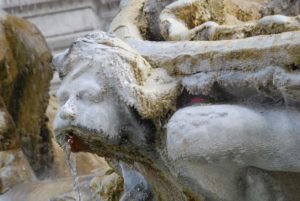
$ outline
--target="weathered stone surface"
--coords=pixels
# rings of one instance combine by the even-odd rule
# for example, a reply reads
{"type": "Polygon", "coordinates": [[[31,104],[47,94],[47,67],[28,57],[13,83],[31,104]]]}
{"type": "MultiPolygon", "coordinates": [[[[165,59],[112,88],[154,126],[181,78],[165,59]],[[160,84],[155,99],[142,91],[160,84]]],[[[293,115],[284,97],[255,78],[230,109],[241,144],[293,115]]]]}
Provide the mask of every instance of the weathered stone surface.
{"type": "Polygon", "coordinates": [[[169,5],[161,12],[160,17],[160,26],[162,34],[166,40],[188,40],[194,37],[190,35],[189,30],[196,29],[194,28],[199,27],[199,29],[203,29],[200,25],[208,21],[213,22],[217,24],[224,25],[237,25],[243,22],[257,20],[261,18],[260,9],[261,11],[262,5],[257,1],[250,1],[244,0],[240,1],[224,0],[211,0],[207,1],[197,0],[181,0],[169,5]]]}
{"type": "Polygon", "coordinates": [[[1,117],[0,124],[6,122],[4,127],[0,132],[1,136],[8,140],[12,140],[11,146],[7,146],[5,141],[1,145],[1,149],[4,150],[17,147],[21,147],[34,171],[39,175],[51,164],[52,158],[50,142],[50,138],[46,124],[45,112],[48,101],[48,89],[50,80],[52,76],[52,72],[50,64],[51,59],[51,55],[46,43],[39,31],[34,26],[25,20],[1,13],[0,26],[0,41],[1,45],[0,52],[0,87],[1,117]]]}
{"type": "Polygon", "coordinates": [[[27,159],[20,149],[15,149],[17,150],[4,151],[0,151],[0,162],[1,160],[0,167],[0,194],[4,193],[17,184],[23,182],[35,180],[35,175],[31,168],[31,167],[28,162],[27,159]]]}
{"type": "MultiPolygon", "coordinates": [[[[53,154],[53,162],[50,174],[51,178],[71,177],[71,173],[66,163],[63,149],[60,147],[55,139],[54,132],[52,128],[54,118],[56,114],[59,107],[57,98],[50,94],[49,104],[47,109],[46,114],[49,120],[47,123],[50,129],[53,154]]],[[[76,154],[77,173],[81,176],[84,175],[89,174],[97,171],[104,172],[110,168],[104,159],[94,154],[88,153],[80,152],[76,154]]]]}
{"type": "Polygon", "coordinates": [[[265,15],[267,15],[282,14],[292,16],[299,15],[300,13],[300,1],[298,0],[273,0],[268,3],[268,5],[263,9],[262,13],[265,15]]]}
{"type": "Polygon", "coordinates": [[[94,198],[95,200],[110,201],[119,201],[120,198],[123,191],[123,178],[121,177],[117,174],[113,172],[109,174],[101,176],[94,177],[90,183],[91,189],[95,196],[94,198]]]}
{"type": "Polygon", "coordinates": [[[0,151],[9,150],[9,149],[18,148],[20,142],[17,134],[16,131],[15,125],[11,117],[4,107],[2,107],[0,111],[0,151]]]}
{"type": "MultiPolygon", "coordinates": [[[[299,144],[300,115],[299,110],[300,97],[299,58],[299,17],[273,16],[261,19],[257,18],[258,13],[252,13],[257,23],[270,30],[237,39],[233,37],[229,40],[205,41],[159,42],[146,41],[148,37],[146,6],[148,1],[128,0],[121,3],[121,11],[111,25],[111,29],[119,38],[102,32],[89,34],[73,43],[71,47],[53,61],[63,80],[62,84],[58,92],[58,98],[61,106],[54,122],[57,140],[62,145],[68,143],[76,151],[89,151],[108,158],[124,178],[125,192],[121,200],[165,200],[260,201],[295,201],[299,196],[297,189],[300,169],[299,144]],[[288,28],[295,23],[298,25],[296,29],[288,28]],[[282,25],[279,32],[276,25],[282,25]]],[[[179,33],[179,40],[187,40],[178,23],[185,26],[192,23],[188,30],[211,19],[223,23],[220,16],[226,16],[222,11],[231,12],[217,6],[217,1],[179,1],[165,8],[175,7],[166,15],[175,25],[174,31],[179,33]],[[202,11],[210,13],[217,12],[215,18],[204,18],[202,11]],[[207,4],[199,9],[198,5],[207,4]],[[192,22],[199,18],[199,22],[192,22]]],[[[270,1],[257,1],[262,9],[270,1]]],[[[239,4],[237,1],[225,1],[239,4]]],[[[227,34],[224,28],[221,33],[227,34]]],[[[242,22],[239,26],[246,25],[242,22]]]]}
{"type": "MultiPolygon", "coordinates": [[[[49,201],[47,200],[56,201],[65,201],[63,200],[71,201],[75,201],[78,197],[77,192],[72,192],[72,186],[73,180],[70,176],[69,178],[52,179],[32,181],[29,181],[16,185],[6,193],[0,196],[0,201],[21,201],[19,200],[26,201],[49,201]]],[[[89,187],[89,183],[95,175],[92,174],[79,178],[81,189],[82,195],[83,193],[82,201],[91,201],[93,196],[91,192],[89,187]]]]}

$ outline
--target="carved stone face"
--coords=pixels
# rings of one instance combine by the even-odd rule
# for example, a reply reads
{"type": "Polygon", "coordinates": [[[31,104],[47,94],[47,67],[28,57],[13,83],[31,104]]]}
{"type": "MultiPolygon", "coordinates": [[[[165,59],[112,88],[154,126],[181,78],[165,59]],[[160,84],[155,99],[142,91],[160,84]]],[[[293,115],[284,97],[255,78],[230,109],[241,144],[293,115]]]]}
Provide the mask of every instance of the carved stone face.
{"type": "MultiPolygon", "coordinates": [[[[164,104],[159,105],[156,100],[151,102],[147,99],[146,95],[150,94],[154,97],[149,91],[147,86],[162,86],[160,92],[166,92],[174,90],[176,85],[172,82],[161,79],[159,83],[144,83],[147,78],[155,77],[158,72],[165,73],[158,70],[150,70],[150,67],[145,60],[127,47],[122,47],[122,43],[116,40],[116,44],[110,46],[101,44],[96,41],[97,37],[101,38],[101,34],[95,36],[92,34],[89,38],[73,43],[69,50],[54,58],[53,63],[63,80],[60,88],[57,93],[60,104],[60,108],[54,122],[54,127],[57,139],[60,144],[65,145],[67,141],[71,146],[72,151],[101,151],[102,155],[113,154],[119,151],[118,156],[127,151],[123,149],[132,149],[132,144],[140,146],[146,141],[143,133],[144,127],[140,125],[136,118],[138,112],[142,111],[146,114],[158,114],[164,110],[164,104]],[[125,148],[118,145],[131,145],[125,148]],[[144,111],[144,105],[149,106],[144,111]],[[169,84],[173,90],[170,90],[169,84]]],[[[157,94],[169,98],[167,93],[157,94]]]]}
{"type": "Polygon", "coordinates": [[[112,92],[107,90],[108,85],[104,80],[100,80],[96,68],[91,68],[85,69],[88,64],[86,63],[81,63],[82,66],[77,67],[67,75],[63,81],[61,86],[57,93],[60,105],[60,108],[54,122],[54,127],[57,135],[62,137],[59,143],[64,143],[63,141],[68,140],[71,145],[72,151],[80,151],[87,148],[87,147],[79,142],[77,136],[89,138],[92,136],[110,140],[117,138],[120,126],[120,112],[121,110],[117,103],[117,101],[112,92]]]}

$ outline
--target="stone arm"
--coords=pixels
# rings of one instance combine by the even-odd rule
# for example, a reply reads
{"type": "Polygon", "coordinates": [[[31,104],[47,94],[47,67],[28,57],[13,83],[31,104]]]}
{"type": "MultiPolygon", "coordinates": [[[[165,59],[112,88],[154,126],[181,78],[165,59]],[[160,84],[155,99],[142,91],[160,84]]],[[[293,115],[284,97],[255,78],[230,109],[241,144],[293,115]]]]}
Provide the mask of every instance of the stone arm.
{"type": "Polygon", "coordinates": [[[192,182],[198,184],[198,188],[202,189],[202,195],[213,200],[253,200],[257,201],[276,200],[281,200],[284,193],[280,190],[282,187],[264,171],[273,171],[300,172],[300,167],[299,146],[300,138],[298,130],[300,117],[297,111],[277,109],[266,109],[232,105],[212,105],[190,106],[179,110],[172,116],[167,125],[167,138],[166,142],[167,156],[170,160],[169,163],[176,167],[173,168],[174,175],[183,174],[183,180],[188,179],[192,182]],[[245,192],[245,194],[240,194],[236,192],[245,192]]]}
{"type": "Polygon", "coordinates": [[[300,141],[300,137],[298,131],[300,128],[298,123],[300,119],[299,113],[291,111],[285,111],[277,109],[270,110],[231,105],[203,105],[201,106],[191,106],[179,110],[173,115],[168,124],[167,129],[167,144],[168,156],[174,161],[197,161],[200,163],[204,163],[220,165],[229,164],[233,166],[242,168],[251,166],[273,171],[289,171],[300,172],[300,158],[299,154],[300,149],[297,145],[300,141]]]}
{"type": "MultiPolygon", "coordinates": [[[[300,21],[299,16],[295,17],[289,17],[278,15],[264,17],[260,19],[261,15],[257,12],[265,8],[254,2],[244,1],[241,4],[251,8],[249,10],[242,8],[230,1],[226,2],[217,0],[206,1],[200,0],[179,0],[167,6],[160,14],[160,29],[161,33],[166,40],[176,41],[181,40],[213,40],[236,39],[245,38],[259,35],[270,34],[276,34],[286,32],[300,30],[300,21]]],[[[147,23],[144,19],[143,7],[146,1],[141,1],[131,0],[129,1],[122,1],[121,6],[121,11],[111,24],[110,31],[114,32],[123,39],[131,37],[141,39],[143,39],[143,35],[140,30],[147,29],[147,23]]]]}
{"type": "MultiPolygon", "coordinates": [[[[237,39],[266,34],[273,34],[298,30],[300,29],[300,20],[299,16],[295,17],[289,17],[278,15],[264,17],[260,20],[256,19],[258,17],[249,12],[240,9],[240,12],[245,12],[245,15],[249,15],[253,21],[246,22],[242,22],[238,20],[230,20],[236,22],[234,25],[228,24],[227,15],[236,18],[239,12],[235,13],[225,13],[225,2],[221,1],[185,0],[181,0],[173,3],[166,7],[160,14],[160,24],[161,32],[165,39],[174,41],[185,40],[214,40],[237,39]]],[[[232,3],[230,3],[232,7],[236,6],[232,3]]]]}
{"type": "Polygon", "coordinates": [[[195,27],[189,31],[189,35],[188,40],[221,40],[238,39],[250,37],[254,36],[263,35],[276,34],[291,31],[295,31],[300,29],[300,16],[294,17],[288,17],[280,15],[276,15],[272,16],[266,16],[255,22],[251,22],[239,25],[220,25],[214,22],[207,22],[195,27]]]}

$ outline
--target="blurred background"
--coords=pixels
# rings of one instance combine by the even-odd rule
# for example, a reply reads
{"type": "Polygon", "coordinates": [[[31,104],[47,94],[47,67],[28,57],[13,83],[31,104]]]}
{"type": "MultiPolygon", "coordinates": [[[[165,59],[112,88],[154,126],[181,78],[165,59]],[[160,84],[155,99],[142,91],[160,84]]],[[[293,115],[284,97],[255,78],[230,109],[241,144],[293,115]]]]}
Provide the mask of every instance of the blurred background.
{"type": "MultiPolygon", "coordinates": [[[[69,47],[73,40],[89,32],[97,30],[107,31],[111,21],[115,17],[119,10],[119,6],[120,0],[0,0],[0,8],[1,8],[8,13],[27,20],[37,26],[37,27],[45,38],[53,56],[58,53],[69,47]]],[[[54,73],[54,77],[51,84],[51,94],[58,88],[59,82],[58,75],[54,73]]]]}
{"type": "Polygon", "coordinates": [[[26,19],[36,25],[45,38],[53,54],[54,54],[68,47],[72,41],[76,38],[94,30],[101,30],[106,31],[113,18],[118,12],[120,0],[1,0],[0,5],[7,13],[26,19]]]}

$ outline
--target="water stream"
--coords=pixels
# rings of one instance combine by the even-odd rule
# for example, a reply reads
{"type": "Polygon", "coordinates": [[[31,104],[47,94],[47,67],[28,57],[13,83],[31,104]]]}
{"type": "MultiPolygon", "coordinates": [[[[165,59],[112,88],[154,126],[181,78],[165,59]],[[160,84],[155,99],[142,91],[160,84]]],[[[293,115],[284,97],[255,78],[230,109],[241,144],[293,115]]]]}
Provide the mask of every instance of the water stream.
{"type": "Polygon", "coordinates": [[[72,176],[73,180],[73,191],[78,193],[78,201],[81,201],[82,196],[81,194],[79,182],[79,178],[77,174],[76,158],[76,154],[71,152],[71,148],[69,144],[67,143],[64,147],[64,149],[65,161],[67,165],[71,171],[72,176]]]}

